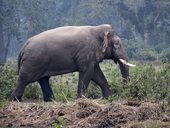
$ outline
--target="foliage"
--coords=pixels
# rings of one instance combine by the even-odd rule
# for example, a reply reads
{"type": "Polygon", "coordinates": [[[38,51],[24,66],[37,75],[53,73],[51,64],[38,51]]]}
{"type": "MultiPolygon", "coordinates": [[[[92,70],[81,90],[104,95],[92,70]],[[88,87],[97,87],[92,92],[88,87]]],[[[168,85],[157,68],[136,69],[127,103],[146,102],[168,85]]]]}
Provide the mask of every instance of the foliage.
{"type": "Polygon", "coordinates": [[[170,48],[166,48],[166,49],[162,51],[159,58],[161,58],[159,59],[166,63],[170,62],[170,48]]]}
{"type": "Polygon", "coordinates": [[[59,76],[53,77],[50,82],[52,86],[53,91],[54,93],[55,101],[67,102],[76,98],[76,94],[77,78],[77,74],[75,73],[69,73],[71,74],[67,74],[59,76]]]}
{"type": "Polygon", "coordinates": [[[17,0],[1,0],[0,11],[0,22],[3,26],[3,30],[5,35],[10,36],[12,36],[10,35],[16,36],[17,39],[19,39],[20,33],[19,34],[19,29],[20,21],[18,15],[19,17],[20,9],[19,11],[20,2],[17,0]]]}
{"type": "Polygon", "coordinates": [[[6,101],[6,99],[0,99],[0,108],[4,108],[4,107],[9,105],[9,101],[6,101]]]}
{"type": "Polygon", "coordinates": [[[150,64],[138,64],[138,66],[130,69],[130,82],[126,85],[120,82],[121,80],[120,74],[117,73],[119,72],[109,66],[111,64],[106,64],[101,66],[108,67],[110,67],[110,69],[111,70],[107,70],[107,74],[108,73],[106,76],[112,89],[114,93],[114,96],[110,97],[108,100],[112,101],[113,100],[123,98],[134,98],[140,100],[150,100],[159,101],[164,100],[168,102],[170,104],[169,98],[170,100],[170,94],[169,96],[170,89],[169,84],[170,86],[170,79],[169,81],[170,75],[170,65],[168,64],[164,64],[158,63],[158,65],[150,64]]]}
{"type": "Polygon", "coordinates": [[[145,61],[156,61],[158,60],[166,63],[170,62],[170,48],[165,44],[160,45],[162,46],[157,46],[154,48],[152,48],[147,45],[145,45],[140,42],[132,40],[123,40],[125,47],[125,49],[129,58],[131,59],[145,61]]]}
{"type": "Polygon", "coordinates": [[[56,121],[52,124],[55,128],[63,128],[64,124],[63,120],[62,119],[58,117],[56,121]]]}
{"type": "Polygon", "coordinates": [[[5,64],[4,66],[0,66],[0,93],[1,91],[0,96],[0,100],[3,100],[9,98],[11,94],[12,90],[13,89],[14,89],[15,84],[17,80],[16,73],[16,66],[12,63],[8,62],[10,63],[5,64]]]}
{"type": "Polygon", "coordinates": [[[140,100],[146,99],[161,100],[168,100],[169,96],[170,86],[169,88],[170,82],[169,78],[170,76],[170,66],[168,63],[167,65],[165,64],[161,66],[155,66],[151,64],[149,65],[141,65],[135,69],[134,68],[131,72],[131,81],[128,85],[127,89],[125,90],[129,93],[124,96],[129,96],[134,98],[138,98],[140,100]]]}
{"type": "Polygon", "coordinates": [[[158,54],[155,50],[151,48],[146,45],[142,44],[142,43],[131,40],[126,41],[128,40],[124,41],[126,42],[125,44],[125,48],[127,52],[127,56],[128,54],[129,58],[132,58],[136,60],[151,61],[155,61],[157,60],[159,55],[158,54]]]}
{"type": "Polygon", "coordinates": [[[23,99],[25,99],[30,100],[28,99],[34,100],[41,99],[42,100],[43,99],[43,95],[42,94],[41,89],[37,82],[36,83],[32,83],[28,85],[27,85],[25,90],[28,90],[24,92],[23,99]]]}

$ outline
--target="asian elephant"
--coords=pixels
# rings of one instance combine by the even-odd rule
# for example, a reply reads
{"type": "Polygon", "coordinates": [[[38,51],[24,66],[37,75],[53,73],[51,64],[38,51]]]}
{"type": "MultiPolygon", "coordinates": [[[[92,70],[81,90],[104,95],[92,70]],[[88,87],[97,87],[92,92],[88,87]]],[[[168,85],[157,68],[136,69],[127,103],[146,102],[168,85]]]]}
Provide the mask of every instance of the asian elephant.
{"type": "Polygon", "coordinates": [[[120,39],[116,34],[111,25],[107,24],[96,26],[69,26],[61,27],[53,29],[43,32],[28,39],[24,46],[21,49],[18,59],[18,74],[19,74],[16,88],[13,92],[11,96],[12,100],[21,100],[26,85],[32,82],[38,81],[41,87],[43,93],[44,101],[51,101],[53,97],[53,93],[51,88],[49,84],[49,80],[50,76],[59,75],[74,72],[79,72],[79,76],[77,92],[77,97],[80,98],[85,92],[91,80],[100,86],[104,98],[108,97],[113,94],[110,89],[107,81],[104,75],[99,66],[99,63],[106,59],[112,59],[114,62],[119,64],[120,70],[125,82],[128,78],[129,72],[128,66],[135,66],[127,62],[127,58],[120,39]]]}

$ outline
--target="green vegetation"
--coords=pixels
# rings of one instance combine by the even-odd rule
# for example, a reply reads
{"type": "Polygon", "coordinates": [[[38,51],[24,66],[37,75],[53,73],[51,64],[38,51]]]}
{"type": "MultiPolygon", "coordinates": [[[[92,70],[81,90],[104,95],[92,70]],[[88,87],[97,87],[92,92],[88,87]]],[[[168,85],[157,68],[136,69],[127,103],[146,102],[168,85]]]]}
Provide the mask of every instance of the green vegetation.
{"type": "MultiPolygon", "coordinates": [[[[111,88],[114,92],[114,96],[108,98],[109,101],[121,99],[127,99],[132,98],[140,100],[159,101],[164,101],[169,104],[170,104],[170,86],[169,88],[170,82],[170,64],[166,63],[161,63],[153,64],[149,63],[143,64],[137,64],[138,66],[134,68],[130,68],[130,82],[126,85],[124,85],[121,81],[121,76],[118,68],[110,61],[105,61],[105,62],[101,64],[102,70],[104,71],[105,75],[107,78],[111,88]]],[[[50,80],[50,81],[55,97],[55,101],[66,102],[74,100],[76,98],[76,94],[77,80],[78,74],[76,73],[71,73],[69,74],[53,77],[50,80]]],[[[9,99],[11,93],[15,86],[17,80],[17,76],[15,63],[8,63],[5,65],[0,67],[1,72],[0,77],[0,87],[1,91],[0,96],[0,100],[3,101],[7,99],[9,99]]],[[[33,83],[29,85],[28,85],[25,91],[24,96],[24,100],[41,100],[43,99],[42,94],[40,87],[37,83],[33,83]]],[[[102,96],[100,88],[92,82],[89,86],[87,96],[89,98],[99,98],[102,96]]]]}
{"type": "MultiPolygon", "coordinates": [[[[128,95],[132,97],[136,97],[139,99],[145,99],[145,98],[157,100],[164,100],[162,99],[168,100],[169,96],[170,89],[169,84],[170,86],[170,67],[169,63],[168,65],[165,64],[161,66],[155,66],[151,64],[149,65],[141,65],[135,69],[131,72],[131,81],[128,86],[129,86],[128,91],[129,92],[128,95]]],[[[170,104],[170,101],[169,102],[170,104]]]]}
{"type": "Polygon", "coordinates": [[[6,65],[2,66],[0,66],[0,99],[1,101],[9,98],[12,92],[12,88],[13,90],[16,83],[17,79],[17,74],[16,69],[17,69],[14,63],[7,63],[6,65]]]}
{"type": "Polygon", "coordinates": [[[127,98],[125,99],[132,98],[140,100],[147,100],[160,101],[164,101],[164,100],[170,104],[170,85],[170,65],[161,63],[155,64],[148,63],[144,64],[137,64],[138,66],[134,68],[130,68],[130,82],[126,85],[124,85],[121,81],[120,73],[117,70],[119,69],[114,69],[112,64],[110,64],[108,63],[103,65],[103,68],[109,82],[113,91],[115,92],[115,96],[110,97],[108,100],[122,99],[127,98]],[[109,69],[110,67],[110,71],[109,69]]]}
{"type": "Polygon", "coordinates": [[[78,73],[72,73],[64,75],[63,75],[52,78],[53,79],[49,82],[51,83],[55,98],[55,101],[59,101],[64,102],[73,101],[71,100],[75,99],[76,95],[77,77],[78,77],[77,74],[78,73]]]}
{"type": "Polygon", "coordinates": [[[58,117],[56,121],[52,124],[55,128],[63,128],[64,124],[63,120],[62,119],[58,117]]]}
{"type": "Polygon", "coordinates": [[[146,61],[157,61],[159,60],[166,63],[169,62],[170,62],[170,49],[168,46],[164,46],[168,48],[166,48],[161,50],[160,51],[158,47],[161,47],[159,46],[155,48],[151,47],[147,45],[142,44],[142,42],[140,42],[132,40],[123,40],[125,47],[128,57],[135,60],[146,61]]]}

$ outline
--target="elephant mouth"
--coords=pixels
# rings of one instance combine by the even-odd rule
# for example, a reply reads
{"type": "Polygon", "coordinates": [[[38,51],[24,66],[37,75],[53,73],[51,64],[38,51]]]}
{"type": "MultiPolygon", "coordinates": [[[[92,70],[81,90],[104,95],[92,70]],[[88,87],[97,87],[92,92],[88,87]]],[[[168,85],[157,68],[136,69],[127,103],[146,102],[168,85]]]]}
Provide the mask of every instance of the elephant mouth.
{"type": "Polygon", "coordinates": [[[135,67],[136,65],[129,63],[125,60],[123,59],[119,59],[120,62],[127,66],[131,67],[135,67]]]}

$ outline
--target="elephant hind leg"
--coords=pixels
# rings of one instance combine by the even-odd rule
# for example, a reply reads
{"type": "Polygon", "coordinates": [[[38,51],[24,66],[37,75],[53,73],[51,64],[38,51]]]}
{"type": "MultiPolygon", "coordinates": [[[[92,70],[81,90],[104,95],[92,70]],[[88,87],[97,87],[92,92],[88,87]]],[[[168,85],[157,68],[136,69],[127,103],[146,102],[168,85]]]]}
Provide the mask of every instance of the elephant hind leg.
{"type": "Polygon", "coordinates": [[[49,84],[49,78],[51,77],[44,77],[38,80],[39,85],[40,84],[43,94],[44,101],[48,102],[46,101],[52,101],[53,98],[54,100],[54,96],[51,88],[49,84]]]}
{"type": "Polygon", "coordinates": [[[27,83],[24,79],[23,81],[19,76],[18,80],[17,85],[11,96],[10,100],[13,101],[21,101],[25,88],[28,83],[28,81],[27,83]]]}
{"type": "Polygon", "coordinates": [[[77,92],[77,98],[82,98],[83,94],[84,96],[86,92],[91,79],[94,73],[94,63],[90,63],[92,64],[89,64],[86,70],[82,72],[79,72],[79,78],[77,92]]]}

